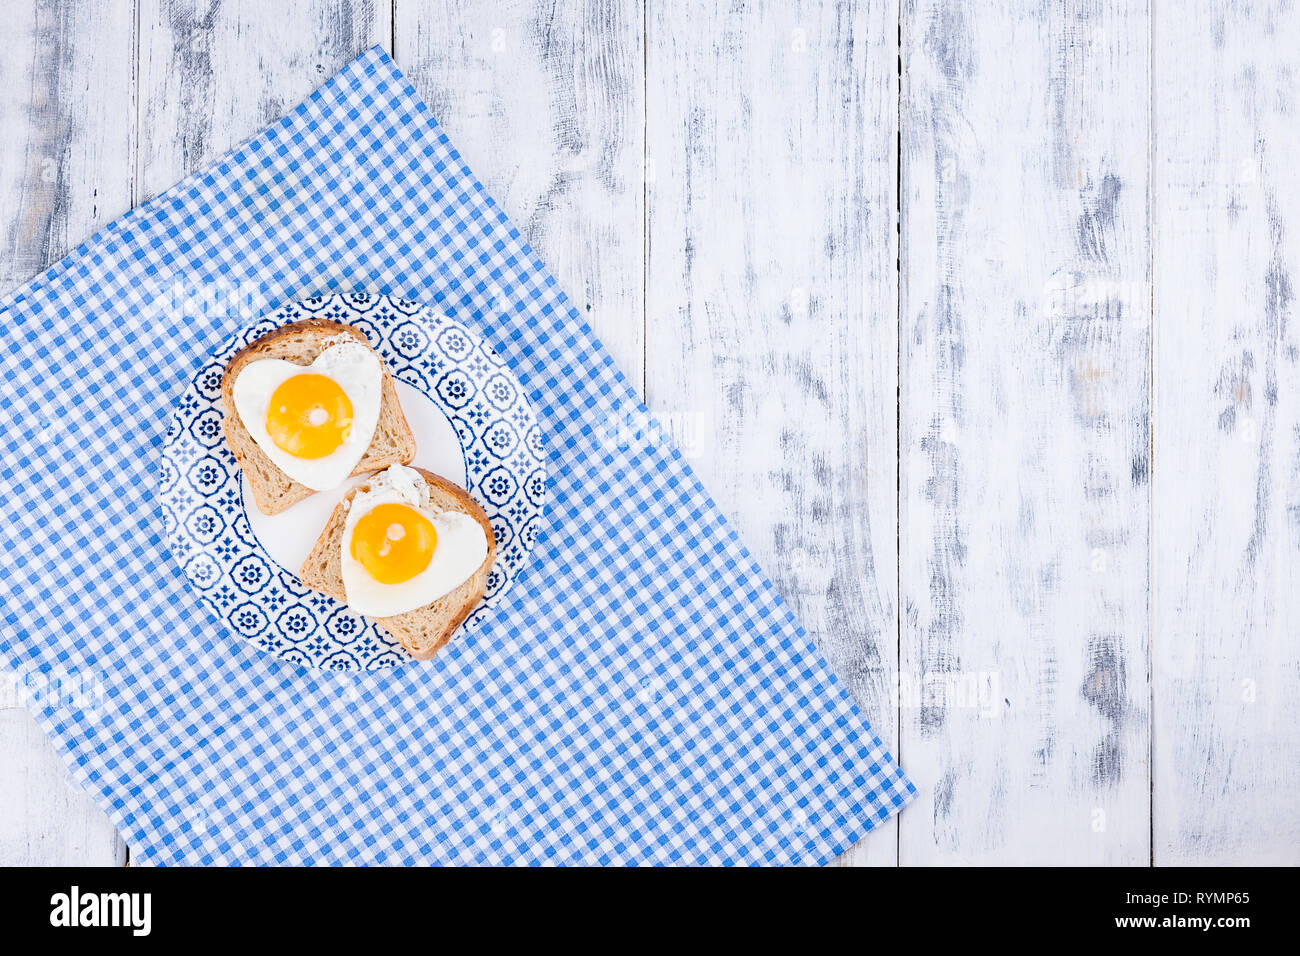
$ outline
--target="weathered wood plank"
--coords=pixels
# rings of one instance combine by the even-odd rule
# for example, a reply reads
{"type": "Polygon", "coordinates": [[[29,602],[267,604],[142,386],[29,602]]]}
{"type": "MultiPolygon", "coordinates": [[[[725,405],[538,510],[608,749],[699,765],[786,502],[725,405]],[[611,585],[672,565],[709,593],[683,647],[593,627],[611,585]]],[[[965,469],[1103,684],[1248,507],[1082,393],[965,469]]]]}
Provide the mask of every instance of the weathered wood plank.
{"type": "Polygon", "coordinates": [[[988,3],[975,12],[941,0],[906,0],[902,20],[902,325],[900,423],[900,563],[902,587],[903,763],[923,791],[919,804],[901,818],[902,864],[980,863],[1146,864],[1149,858],[1147,603],[1148,429],[1147,17],[1141,5],[988,3]]]}
{"type": "Polygon", "coordinates": [[[395,58],[454,141],[464,159],[550,269],[621,368],[639,389],[643,384],[643,185],[644,107],[642,16],[639,7],[614,0],[562,0],[556,3],[527,0],[402,0],[396,5],[395,58]]]}
{"type": "Polygon", "coordinates": [[[0,866],[120,866],[126,862],[126,846],[101,809],[70,778],[66,767],[32,716],[20,705],[6,708],[0,703],[0,781],[0,866]]]}
{"type": "Polygon", "coordinates": [[[1300,864],[1300,641],[1300,336],[1294,320],[1294,274],[1300,261],[1300,195],[1294,167],[1300,144],[1300,80],[1294,55],[1300,12],[1289,2],[1213,8],[1187,3],[1157,7],[1153,28],[1155,145],[1154,156],[1155,393],[1153,539],[1156,562],[1153,591],[1155,862],[1159,864],[1300,864]]]}
{"type": "Polygon", "coordinates": [[[139,0],[142,29],[139,69],[141,97],[139,172],[139,201],[150,198],[227,151],[285,113],[354,58],[375,44],[391,47],[391,4],[385,0],[287,0],[270,4],[262,0],[139,0]]]}
{"type": "MultiPolygon", "coordinates": [[[[60,259],[69,250],[131,207],[135,137],[134,63],[135,53],[134,14],[131,5],[87,2],[26,2],[5,5],[5,48],[0,53],[0,110],[5,133],[0,139],[0,222],[6,227],[0,254],[0,290],[9,290],[60,259]]],[[[105,815],[72,783],[64,766],[17,695],[10,692],[16,674],[0,677],[0,865],[122,864],[126,848],[105,815]]]]}
{"type": "Polygon", "coordinates": [[[5,224],[4,244],[0,251],[0,288],[9,289],[48,267],[89,236],[131,208],[135,117],[133,84],[135,45],[133,9],[127,4],[30,0],[5,6],[5,48],[0,57],[0,114],[5,118],[5,135],[0,138],[0,221],[5,224]]]}
{"type": "MultiPolygon", "coordinates": [[[[896,731],[891,683],[897,653],[896,500],[897,237],[896,224],[897,8],[893,3],[767,2],[732,7],[694,0],[650,4],[647,40],[647,396],[650,407],[678,440],[705,484],[891,748],[896,731]]],[[[893,823],[846,856],[854,862],[893,864],[897,857],[893,823]]]]}

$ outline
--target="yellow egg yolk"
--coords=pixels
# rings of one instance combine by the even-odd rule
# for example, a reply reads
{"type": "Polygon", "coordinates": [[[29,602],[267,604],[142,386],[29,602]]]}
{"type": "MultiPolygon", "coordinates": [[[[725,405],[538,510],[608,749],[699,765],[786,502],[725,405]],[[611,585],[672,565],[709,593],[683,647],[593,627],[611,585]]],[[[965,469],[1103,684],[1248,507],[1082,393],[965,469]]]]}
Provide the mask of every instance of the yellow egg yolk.
{"type": "Polygon", "coordinates": [[[397,584],[411,579],[430,565],[438,537],[433,523],[417,510],[406,505],[389,503],[378,505],[359,519],[354,528],[350,545],[351,554],[375,580],[383,584],[397,584]]]}
{"type": "Polygon", "coordinates": [[[266,423],[267,431],[273,442],[286,453],[302,459],[317,459],[329,455],[342,445],[350,433],[353,419],[353,407],[342,387],[333,379],[321,374],[307,373],[292,376],[280,384],[271,395],[266,423]]]}

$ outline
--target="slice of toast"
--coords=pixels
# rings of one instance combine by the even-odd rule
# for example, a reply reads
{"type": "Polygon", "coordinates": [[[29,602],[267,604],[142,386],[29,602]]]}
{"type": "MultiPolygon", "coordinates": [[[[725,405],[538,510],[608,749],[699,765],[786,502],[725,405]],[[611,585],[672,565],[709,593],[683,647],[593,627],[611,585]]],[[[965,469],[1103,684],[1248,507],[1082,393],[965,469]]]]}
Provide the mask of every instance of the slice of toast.
{"type": "MultiPolygon", "coordinates": [[[[488,545],[488,555],[471,577],[447,594],[428,605],[398,615],[372,618],[376,623],[393,635],[412,656],[419,660],[427,660],[449,642],[455,630],[477,606],[485,594],[487,577],[496,555],[495,535],[485,512],[463,488],[424,469],[415,467],[430,487],[430,504],[439,510],[463,512],[475,518],[484,530],[488,545]]],[[[302,584],[347,603],[341,568],[341,551],[348,508],[354,496],[369,486],[364,484],[350,490],[333,511],[325,527],[299,573],[302,584]]]]}
{"type": "MultiPolygon", "coordinates": [[[[342,335],[351,335],[369,348],[368,339],[359,329],[342,323],[313,319],[291,323],[256,340],[235,354],[227,365],[222,380],[221,400],[225,438],[246,476],[258,508],[266,515],[278,514],[316,491],[289,477],[261,450],[236,411],[233,396],[234,383],[240,371],[250,362],[265,359],[279,359],[306,366],[316,359],[330,341],[342,335]]],[[[401,408],[392,377],[384,367],[378,423],[370,445],[351,474],[356,475],[383,469],[395,463],[408,464],[415,456],[415,438],[401,408]]]]}

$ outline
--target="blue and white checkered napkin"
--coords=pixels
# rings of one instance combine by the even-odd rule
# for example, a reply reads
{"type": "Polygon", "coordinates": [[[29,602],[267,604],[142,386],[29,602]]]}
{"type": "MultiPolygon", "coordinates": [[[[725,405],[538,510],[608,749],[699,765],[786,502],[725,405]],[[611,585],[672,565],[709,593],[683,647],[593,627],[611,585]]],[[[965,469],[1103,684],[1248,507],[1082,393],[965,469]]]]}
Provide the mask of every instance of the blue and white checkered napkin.
{"type": "Polygon", "coordinates": [[[646,413],[606,352],[472,174],[392,61],[378,48],[359,58],[286,117],[222,160],[124,217],[4,302],[0,417],[6,554],[0,559],[4,661],[31,691],[37,719],[143,861],[161,863],[809,863],[827,860],[906,804],[914,790],[674,449],[657,442],[610,442],[610,426],[646,413]],[[315,291],[364,288],[432,302],[479,329],[528,388],[548,439],[551,507],[533,562],[492,620],[425,663],[360,676],[299,669],[256,652],[208,616],[167,554],[157,502],[159,448],[175,398],[218,342],[260,313],[315,291]]]}

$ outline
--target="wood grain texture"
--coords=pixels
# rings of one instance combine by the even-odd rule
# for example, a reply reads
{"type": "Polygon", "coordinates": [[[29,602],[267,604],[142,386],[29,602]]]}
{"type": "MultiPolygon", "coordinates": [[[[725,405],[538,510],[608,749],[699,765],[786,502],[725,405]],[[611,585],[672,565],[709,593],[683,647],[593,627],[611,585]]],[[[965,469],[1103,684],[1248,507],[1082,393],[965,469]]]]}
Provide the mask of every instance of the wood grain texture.
{"type": "Polygon", "coordinates": [[[1146,864],[1149,860],[1147,689],[1147,540],[1149,304],[1147,290],[1147,19],[1139,4],[982,4],[977,15],[961,4],[908,0],[902,22],[902,304],[900,422],[900,564],[902,587],[902,762],[923,796],[901,819],[902,864],[1001,863],[1146,864]]]}
{"type": "Polygon", "coordinates": [[[0,285],[5,291],[59,260],[69,250],[132,206],[132,166],[135,143],[133,78],[136,43],[133,11],[129,4],[29,0],[5,5],[5,53],[0,58],[0,115],[5,119],[5,135],[0,138],[0,220],[5,224],[4,243],[0,251],[0,285]]]}
{"type": "Polygon", "coordinates": [[[391,48],[391,4],[386,0],[195,0],[138,0],[143,25],[139,67],[140,102],[139,201],[145,201],[221,155],[281,116],[357,56],[375,44],[391,48]]]}
{"type": "Polygon", "coordinates": [[[1300,146],[1300,83],[1295,54],[1300,12],[1288,2],[1206,8],[1189,2],[1157,6],[1153,27],[1155,144],[1154,159],[1155,392],[1153,641],[1155,732],[1155,862],[1159,864],[1300,864],[1300,584],[1300,336],[1295,325],[1295,276],[1300,264],[1300,190],[1294,161],[1300,146]]]}
{"type": "Polygon", "coordinates": [[[475,173],[545,263],[636,388],[643,388],[644,301],[643,248],[644,59],[640,7],[617,0],[565,0],[541,3],[534,0],[401,0],[396,7],[396,60],[475,173]]]}
{"type": "MultiPolygon", "coordinates": [[[[133,79],[136,45],[132,5],[85,2],[18,2],[5,4],[5,48],[0,57],[0,114],[5,124],[0,140],[0,221],[5,227],[0,255],[0,290],[6,291],[62,258],[69,250],[132,207],[135,138],[133,79]]],[[[71,864],[112,865],[125,861],[125,847],[103,812],[72,783],[63,764],[17,697],[0,701],[0,864],[71,864]]]]}
{"type": "Polygon", "coordinates": [[[127,848],[101,809],[71,780],[66,767],[35,720],[22,706],[5,707],[0,699],[0,864],[7,866],[121,866],[126,862],[127,848]]]}
{"type": "MultiPolygon", "coordinates": [[[[896,224],[897,10],[892,4],[767,2],[729,7],[695,0],[649,5],[647,60],[647,396],[649,407],[681,445],[693,467],[890,747],[896,733],[891,688],[897,649],[895,541],[897,310],[896,224]]],[[[847,856],[856,863],[895,863],[893,821],[847,856]]]]}

